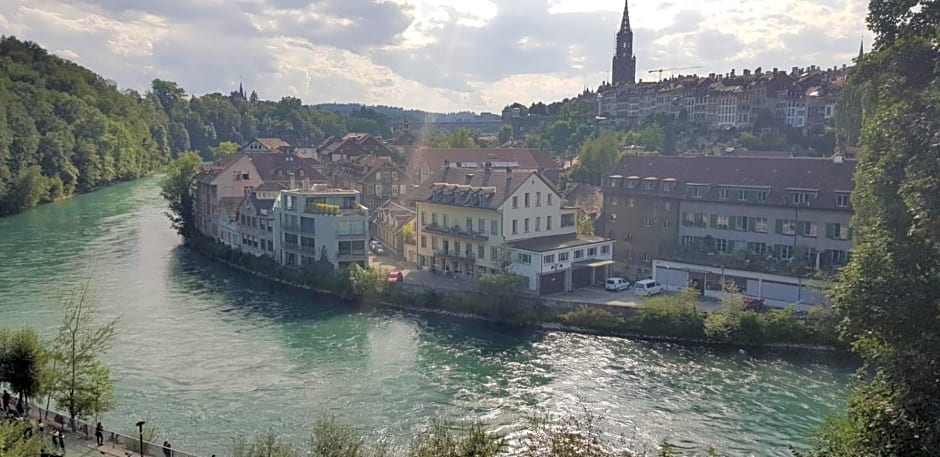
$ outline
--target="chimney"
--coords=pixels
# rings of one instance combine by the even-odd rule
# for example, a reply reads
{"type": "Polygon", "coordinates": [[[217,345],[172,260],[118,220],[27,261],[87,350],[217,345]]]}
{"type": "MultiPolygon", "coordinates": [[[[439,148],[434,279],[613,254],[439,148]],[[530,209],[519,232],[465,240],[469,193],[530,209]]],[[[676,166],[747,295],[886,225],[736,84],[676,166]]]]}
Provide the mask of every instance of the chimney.
{"type": "Polygon", "coordinates": [[[295,188],[295,182],[294,173],[292,172],[290,173],[289,174],[289,190],[294,190],[295,188]]]}
{"type": "Polygon", "coordinates": [[[793,74],[797,74],[798,72],[798,68],[799,67],[793,66],[791,70],[792,70],[791,73],[793,74]]]}
{"type": "Polygon", "coordinates": [[[471,184],[472,181],[475,175],[472,173],[467,173],[465,176],[465,184],[467,185],[471,184]]]}
{"type": "Polygon", "coordinates": [[[742,72],[744,76],[750,76],[750,72],[751,73],[749,69],[744,69],[742,72]]]}
{"type": "Polygon", "coordinates": [[[757,76],[761,76],[762,74],[762,67],[757,67],[756,69],[755,67],[754,74],[757,76]]]}
{"type": "Polygon", "coordinates": [[[734,77],[736,72],[737,71],[733,68],[732,67],[730,74],[731,77],[734,77]]]}
{"type": "Polygon", "coordinates": [[[773,74],[775,77],[778,72],[778,68],[776,67],[775,67],[773,69],[773,74]]]}

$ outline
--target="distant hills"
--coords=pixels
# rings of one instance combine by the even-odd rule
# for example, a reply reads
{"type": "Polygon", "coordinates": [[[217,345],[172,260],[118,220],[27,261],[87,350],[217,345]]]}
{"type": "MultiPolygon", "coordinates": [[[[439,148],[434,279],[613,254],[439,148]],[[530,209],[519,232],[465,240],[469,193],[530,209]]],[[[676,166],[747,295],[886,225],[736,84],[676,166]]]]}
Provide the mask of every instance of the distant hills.
{"type": "Polygon", "coordinates": [[[492,113],[477,113],[466,111],[447,113],[432,112],[381,105],[366,105],[354,103],[327,103],[314,105],[321,109],[337,113],[349,114],[363,110],[370,110],[386,118],[389,123],[395,124],[406,120],[410,123],[433,122],[462,122],[488,120],[499,120],[501,115],[492,113]]]}

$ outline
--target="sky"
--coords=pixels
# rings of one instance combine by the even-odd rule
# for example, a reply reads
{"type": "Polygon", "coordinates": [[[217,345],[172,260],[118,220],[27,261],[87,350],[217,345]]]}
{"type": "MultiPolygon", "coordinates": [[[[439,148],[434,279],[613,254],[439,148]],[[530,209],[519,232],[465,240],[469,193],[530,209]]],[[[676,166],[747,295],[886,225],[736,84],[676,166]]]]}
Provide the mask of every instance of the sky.
{"type": "MultiPolygon", "coordinates": [[[[306,103],[353,102],[449,112],[466,110],[497,112],[512,102],[558,101],[610,79],[611,59],[624,5],[623,0],[0,0],[0,33],[36,42],[57,55],[76,61],[125,88],[146,90],[154,78],[176,81],[190,93],[229,92],[241,83],[265,100],[294,95],[306,103]]],[[[818,65],[822,68],[851,63],[861,41],[872,42],[864,23],[868,0],[634,0],[630,5],[638,79],[657,80],[657,68],[702,67],[677,73],[726,73],[731,70],[818,65]]]]}

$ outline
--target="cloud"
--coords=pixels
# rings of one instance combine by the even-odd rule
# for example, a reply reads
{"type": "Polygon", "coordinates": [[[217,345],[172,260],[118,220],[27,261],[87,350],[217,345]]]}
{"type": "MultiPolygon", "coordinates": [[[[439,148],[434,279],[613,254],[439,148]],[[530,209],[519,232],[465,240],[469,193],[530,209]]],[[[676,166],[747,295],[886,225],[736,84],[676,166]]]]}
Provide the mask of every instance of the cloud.
{"type": "MultiPolygon", "coordinates": [[[[609,78],[615,34],[620,22],[622,3],[602,0],[281,0],[3,0],[0,4],[0,32],[32,40],[127,87],[145,91],[153,78],[176,80],[191,93],[233,90],[240,80],[266,98],[297,96],[306,102],[349,101],[451,111],[467,109],[495,111],[513,101],[550,101],[574,95],[609,78]]],[[[666,1],[630,4],[639,78],[652,78],[648,70],[699,65],[704,73],[756,67],[829,66],[848,62],[857,53],[859,37],[871,41],[863,26],[867,0],[703,0],[694,4],[666,1]]]]}

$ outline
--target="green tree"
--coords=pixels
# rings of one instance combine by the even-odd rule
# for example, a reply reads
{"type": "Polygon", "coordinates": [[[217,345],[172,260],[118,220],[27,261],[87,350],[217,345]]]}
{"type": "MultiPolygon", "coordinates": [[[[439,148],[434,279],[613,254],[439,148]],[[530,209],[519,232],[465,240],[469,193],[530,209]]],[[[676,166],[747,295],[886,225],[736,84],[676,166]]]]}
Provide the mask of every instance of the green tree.
{"type": "Polygon", "coordinates": [[[55,396],[57,405],[66,409],[72,419],[88,414],[98,415],[111,406],[111,381],[107,370],[97,358],[109,349],[115,330],[117,320],[103,321],[94,291],[90,288],[92,280],[88,279],[79,287],[66,295],[62,302],[63,322],[53,343],[52,357],[56,359],[56,367],[60,372],[58,385],[54,387],[55,396]]]}
{"type": "Polygon", "coordinates": [[[358,265],[353,265],[348,271],[348,276],[349,290],[352,296],[366,303],[375,303],[388,287],[387,277],[388,271],[377,268],[363,268],[358,265]]]}
{"type": "Polygon", "coordinates": [[[615,132],[603,131],[598,136],[587,139],[582,145],[578,156],[579,160],[577,168],[572,174],[572,178],[579,182],[584,182],[600,186],[601,179],[614,169],[622,156],[621,149],[622,141],[615,132]]]}
{"type": "Polygon", "coordinates": [[[34,457],[40,455],[43,448],[43,437],[38,434],[33,434],[27,433],[27,428],[32,425],[21,422],[0,421],[0,451],[4,457],[34,457]]]}
{"type": "Polygon", "coordinates": [[[526,289],[526,278],[520,275],[512,273],[498,273],[496,274],[486,274],[481,276],[478,280],[480,291],[500,309],[513,305],[526,289]]]}
{"type": "Polygon", "coordinates": [[[41,373],[45,357],[43,345],[37,332],[31,328],[22,328],[13,331],[6,330],[0,331],[0,380],[9,384],[12,391],[28,404],[29,400],[39,394],[41,387],[41,373]]]}
{"type": "Polygon", "coordinates": [[[501,146],[506,143],[512,139],[513,133],[513,128],[509,125],[504,124],[500,128],[497,135],[498,142],[501,146]]]}
{"type": "Polygon", "coordinates": [[[577,233],[583,235],[595,235],[595,230],[594,223],[590,217],[585,214],[580,214],[579,212],[577,222],[577,233]]]}
{"type": "Polygon", "coordinates": [[[867,22],[876,35],[875,48],[851,71],[847,84],[851,87],[868,86],[871,113],[864,116],[861,138],[862,151],[857,165],[852,203],[855,213],[852,225],[854,246],[848,263],[829,294],[842,319],[841,336],[864,361],[858,385],[850,395],[845,418],[831,420],[818,438],[815,456],[934,456],[940,447],[940,302],[940,140],[940,92],[936,70],[940,63],[940,3],[933,1],[899,1],[873,0],[867,22]]]}
{"type": "Polygon", "coordinates": [[[239,147],[237,143],[229,141],[223,141],[217,146],[209,148],[214,159],[219,159],[234,154],[238,151],[239,147]]]}
{"type": "Polygon", "coordinates": [[[169,211],[167,215],[174,229],[181,235],[185,237],[195,232],[194,198],[193,194],[196,176],[200,172],[202,161],[200,156],[193,152],[180,155],[169,167],[165,178],[161,185],[161,194],[168,203],[169,211]]]}

